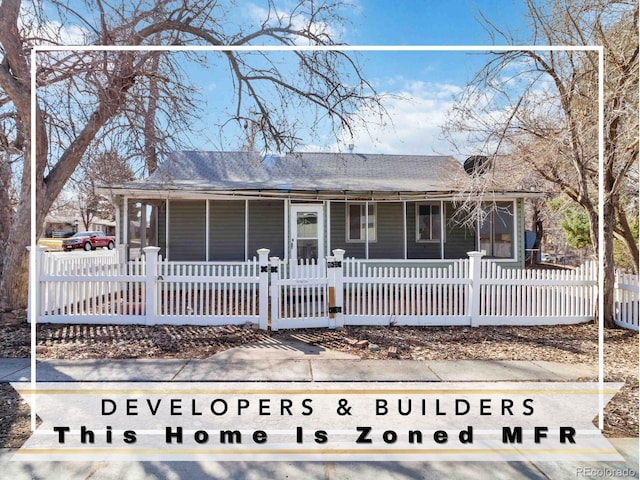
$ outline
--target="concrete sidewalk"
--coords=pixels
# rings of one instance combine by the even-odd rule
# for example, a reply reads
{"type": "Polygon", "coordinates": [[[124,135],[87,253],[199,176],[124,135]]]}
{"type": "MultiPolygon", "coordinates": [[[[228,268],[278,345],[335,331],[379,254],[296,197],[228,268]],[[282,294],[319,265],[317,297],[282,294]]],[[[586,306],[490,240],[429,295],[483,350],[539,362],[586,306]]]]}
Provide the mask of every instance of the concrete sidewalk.
{"type": "MultiPolygon", "coordinates": [[[[419,381],[428,382],[451,381],[563,381],[597,377],[597,367],[584,364],[565,364],[541,361],[482,361],[478,360],[438,361],[329,359],[304,359],[266,356],[262,359],[234,358],[230,356],[219,357],[215,356],[206,359],[154,359],[44,360],[36,362],[37,381],[238,381],[295,381],[302,382],[325,381],[419,381]]],[[[0,382],[29,381],[31,373],[29,359],[0,359],[0,382]]]]}
{"type": "MultiPolygon", "coordinates": [[[[260,344],[247,345],[225,351],[206,359],[53,360],[37,361],[37,377],[39,381],[285,381],[311,382],[334,381],[413,381],[430,382],[453,381],[563,381],[597,377],[596,366],[538,361],[442,361],[364,360],[339,352],[335,352],[301,342],[269,340],[260,344]]],[[[625,462],[371,462],[101,462],[47,462],[29,463],[9,462],[12,452],[0,449],[0,466],[4,477],[18,480],[35,478],[102,479],[162,479],[166,478],[275,479],[356,479],[376,477],[380,479],[476,479],[491,478],[495,480],[519,478],[544,479],[613,478],[638,478],[638,438],[609,440],[624,458],[625,462]]],[[[28,381],[30,377],[30,359],[0,359],[0,381],[28,381]]]]}

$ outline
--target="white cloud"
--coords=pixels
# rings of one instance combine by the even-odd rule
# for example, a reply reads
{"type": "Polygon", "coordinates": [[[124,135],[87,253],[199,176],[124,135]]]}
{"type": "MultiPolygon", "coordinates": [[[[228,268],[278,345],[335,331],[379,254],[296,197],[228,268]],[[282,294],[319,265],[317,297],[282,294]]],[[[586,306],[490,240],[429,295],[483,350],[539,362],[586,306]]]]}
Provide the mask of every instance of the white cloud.
{"type": "MultiPolygon", "coordinates": [[[[332,150],[346,150],[349,144],[354,144],[354,151],[364,153],[409,154],[452,154],[452,146],[443,138],[442,129],[447,113],[454,104],[454,96],[463,90],[456,85],[404,80],[404,87],[397,91],[383,94],[383,104],[388,114],[388,120],[383,122],[370,121],[365,125],[355,128],[352,139],[345,131],[341,134],[338,142],[329,147],[332,150]]],[[[389,84],[398,84],[400,77],[389,79],[389,84]]],[[[370,115],[364,115],[364,118],[375,118],[370,115]]]]}
{"type": "Polygon", "coordinates": [[[20,8],[20,15],[18,19],[18,28],[26,33],[26,36],[38,38],[40,44],[77,45],[85,45],[90,35],[89,31],[81,26],[76,24],[63,24],[57,20],[51,20],[41,21],[40,16],[36,14],[36,8],[40,8],[29,2],[22,2],[20,8]]]}
{"type": "MultiPolygon", "coordinates": [[[[310,25],[307,17],[299,14],[289,18],[290,13],[282,13],[287,11],[286,6],[281,10],[269,10],[249,2],[246,6],[246,15],[254,24],[259,25],[265,22],[268,26],[273,26],[290,22],[293,29],[301,31],[307,30],[315,35],[326,35],[336,42],[340,42],[345,33],[342,29],[337,29],[324,22],[312,22],[310,25]]],[[[309,45],[311,42],[301,37],[294,40],[297,45],[309,45]]]]}

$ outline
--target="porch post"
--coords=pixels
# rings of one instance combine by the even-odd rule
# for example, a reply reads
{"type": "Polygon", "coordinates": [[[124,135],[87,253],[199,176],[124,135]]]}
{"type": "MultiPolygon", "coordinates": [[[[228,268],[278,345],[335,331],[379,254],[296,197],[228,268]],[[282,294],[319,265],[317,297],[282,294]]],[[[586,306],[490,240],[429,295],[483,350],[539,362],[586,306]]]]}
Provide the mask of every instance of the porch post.
{"type": "Polygon", "coordinates": [[[258,288],[259,300],[259,325],[261,330],[268,330],[268,325],[269,313],[268,309],[269,305],[269,262],[268,255],[271,250],[264,248],[257,250],[259,258],[259,284],[258,288]]]}
{"type": "Polygon", "coordinates": [[[407,201],[404,199],[402,203],[403,207],[403,258],[406,260],[408,257],[408,247],[407,240],[408,242],[407,223],[407,201]]]}
{"type": "Polygon", "coordinates": [[[470,318],[470,325],[475,327],[479,325],[480,299],[480,287],[481,259],[485,252],[483,251],[472,251],[467,253],[469,260],[469,269],[468,273],[469,277],[469,292],[468,309],[467,313],[470,318]]]}
{"type": "Polygon", "coordinates": [[[326,206],[326,214],[325,218],[326,224],[325,235],[327,240],[326,243],[326,250],[327,252],[331,251],[331,202],[332,201],[328,200],[325,202],[326,206]]]}
{"type": "Polygon", "coordinates": [[[244,257],[246,262],[249,258],[248,256],[249,254],[249,200],[245,198],[244,205],[244,257]]]}
{"type": "Polygon", "coordinates": [[[128,199],[128,196],[123,196],[123,210],[122,235],[122,243],[125,248],[125,258],[128,262],[129,258],[129,234],[128,230],[129,224],[128,199]]]}
{"type": "Polygon", "coordinates": [[[441,218],[440,223],[440,258],[443,259],[445,258],[445,227],[446,217],[445,206],[444,201],[440,200],[440,214],[441,218]]]}
{"type": "MultiPolygon", "coordinates": [[[[209,263],[210,247],[210,200],[207,198],[205,202],[205,228],[206,232],[205,237],[205,261],[209,263]]],[[[246,257],[245,260],[246,262],[246,257]]]]}
{"type": "Polygon", "coordinates": [[[365,257],[368,261],[369,257],[369,229],[368,227],[369,223],[368,208],[369,202],[365,200],[365,257]]]}
{"type": "Polygon", "coordinates": [[[145,289],[145,307],[146,325],[152,325],[156,323],[158,301],[156,284],[158,273],[158,254],[160,247],[150,246],[143,249],[145,257],[146,270],[145,289]]]}
{"type": "Polygon", "coordinates": [[[170,243],[169,239],[170,235],[170,202],[168,197],[165,204],[165,260],[169,260],[170,256],[169,255],[170,243]]]}

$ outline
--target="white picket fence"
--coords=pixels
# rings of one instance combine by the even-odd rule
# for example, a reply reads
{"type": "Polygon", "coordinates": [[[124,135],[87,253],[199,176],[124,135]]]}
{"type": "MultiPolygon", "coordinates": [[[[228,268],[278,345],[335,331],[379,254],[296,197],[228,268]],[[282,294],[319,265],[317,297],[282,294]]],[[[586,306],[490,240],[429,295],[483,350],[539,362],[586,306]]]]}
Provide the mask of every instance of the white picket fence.
{"type": "Polygon", "coordinates": [[[124,263],[120,262],[117,254],[88,256],[39,252],[37,260],[38,272],[37,303],[38,307],[37,317],[39,322],[72,323],[140,323],[140,318],[144,318],[147,293],[147,262],[141,259],[124,263]]]}
{"type": "Polygon", "coordinates": [[[443,268],[370,266],[356,259],[347,259],[344,263],[343,277],[344,289],[344,323],[350,325],[467,325],[471,322],[467,307],[469,295],[469,260],[458,260],[443,268]]]}
{"type": "MultiPolygon", "coordinates": [[[[111,256],[111,263],[104,263],[103,258],[96,255],[94,265],[87,256],[65,256],[39,252],[37,261],[38,269],[37,314],[39,322],[66,323],[163,324],[240,324],[248,322],[259,322],[259,266],[257,260],[224,264],[197,262],[183,263],[166,261],[159,257],[157,247],[147,247],[144,257],[125,262],[117,255],[111,256]]],[[[268,309],[263,304],[262,308],[265,313],[268,309]]]]}
{"type": "Polygon", "coordinates": [[[573,270],[505,269],[493,262],[481,261],[479,324],[549,324],[572,323],[587,321],[594,317],[597,298],[597,263],[588,262],[573,270]]]}
{"type": "Polygon", "coordinates": [[[614,319],[617,325],[626,328],[637,331],[639,330],[640,306],[640,284],[638,275],[617,272],[615,282],[614,319]]]}
{"type": "MultiPolygon", "coordinates": [[[[38,322],[75,323],[197,324],[214,325],[253,323],[264,329],[319,327],[335,328],[344,325],[536,325],[584,322],[593,319],[596,310],[597,269],[593,262],[574,270],[523,270],[502,268],[493,261],[481,259],[482,253],[470,252],[468,259],[454,260],[440,267],[386,267],[355,259],[344,259],[344,250],[335,250],[334,255],[313,263],[301,264],[268,257],[268,249],[259,250],[257,258],[247,262],[171,262],[158,257],[158,247],[147,247],[143,258],[126,262],[116,253],[111,257],[37,252],[37,309],[35,317],[38,322]]],[[[616,282],[616,323],[638,330],[638,276],[618,275],[616,282]]]]}
{"type": "Polygon", "coordinates": [[[172,262],[160,259],[157,269],[157,302],[154,314],[156,323],[169,324],[209,324],[211,318],[217,318],[216,323],[231,324],[240,324],[248,322],[258,323],[260,313],[259,308],[260,266],[256,258],[247,262],[222,263],[206,262],[172,262]]]}
{"type": "Polygon", "coordinates": [[[595,263],[590,262],[575,270],[524,270],[503,268],[489,260],[483,260],[472,252],[468,260],[457,260],[442,268],[404,268],[370,267],[356,260],[346,260],[344,280],[345,288],[345,324],[358,325],[539,325],[585,322],[593,318],[596,298],[597,270],[595,263]]]}

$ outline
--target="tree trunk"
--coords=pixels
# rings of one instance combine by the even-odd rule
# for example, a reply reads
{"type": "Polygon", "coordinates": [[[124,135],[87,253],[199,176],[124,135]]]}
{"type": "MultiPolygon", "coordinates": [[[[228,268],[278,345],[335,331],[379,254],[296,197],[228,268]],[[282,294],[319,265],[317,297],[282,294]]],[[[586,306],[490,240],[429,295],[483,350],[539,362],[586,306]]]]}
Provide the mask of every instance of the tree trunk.
{"type": "Polygon", "coordinates": [[[3,270],[0,282],[0,308],[4,310],[9,309],[23,308],[27,307],[28,281],[28,252],[26,247],[29,243],[30,233],[30,202],[20,202],[16,212],[16,218],[27,219],[22,221],[14,221],[7,242],[3,264],[3,270]]]}
{"type": "Polygon", "coordinates": [[[6,154],[0,154],[3,157],[0,157],[0,277],[2,273],[2,266],[4,254],[6,250],[6,243],[8,239],[12,221],[12,213],[11,200],[9,194],[9,189],[11,181],[11,168],[7,160],[6,154]]]}
{"type": "MultiPolygon", "coordinates": [[[[605,328],[616,328],[613,309],[614,305],[615,264],[614,257],[614,237],[613,232],[614,222],[608,221],[604,221],[604,245],[599,246],[604,250],[604,259],[601,273],[604,278],[604,292],[603,296],[604,306],[604,318],[598,320],[602,321],[605,328]]],[[[605,201],[603,214],[602,218],[615,218],[615,204],[610,198],[605,201]]]]}
{"type": "Polygon", "coordinates": [[[635,273],[638,274],[638,267],[640,255],[639,254],[639,248],[628,221],[626,213],[620,204],[616,206],[619,229],[618,237],[624,244],[632,257],[633,261],[631,262],[635,273]]]}

